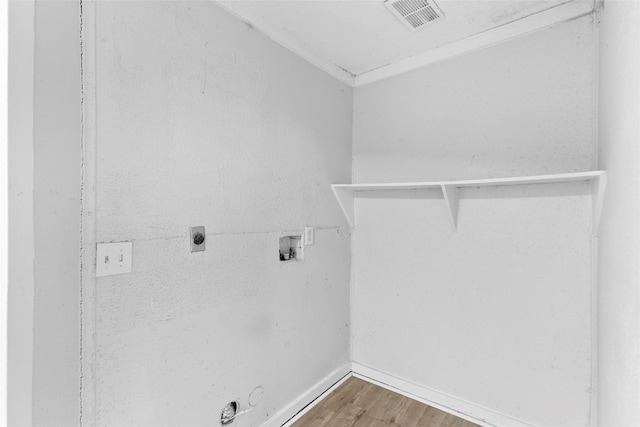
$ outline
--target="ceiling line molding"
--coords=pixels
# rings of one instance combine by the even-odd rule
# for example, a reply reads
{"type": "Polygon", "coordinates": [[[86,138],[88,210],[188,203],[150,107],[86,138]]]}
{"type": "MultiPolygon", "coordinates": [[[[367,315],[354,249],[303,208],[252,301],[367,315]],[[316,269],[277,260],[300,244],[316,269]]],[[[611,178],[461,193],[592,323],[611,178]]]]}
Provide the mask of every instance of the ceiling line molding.
{"type": "Polygon", "coordinates": [[[406,73],[416,69],[487,47],[564,22],[589,14],[594,11],[595,3],[591,0],[587,1],[575,0],[492,29],[439,47],[411,57],[355,76],[354,87],[358,87],[406,73]]]}
{"type": "Polygon", "coordinates": [[[253,16],[249,19],[242,16],[234,10],[233,6],[216,0],[212,1],[218,6],[246,24],[256,29],[269,38],[308,62],[335,78],[351,87],[355,87],[355,75],[332,63],[325,61],[318,57],[301,43],[292,37],[288,37],[260,16],[253,16]],[[277,33],[279,36],[272,36],[277,33]]]}
{"type": "Polygon", "coordinates": [[[595,9],[597,0],[572,0],[555,7],[533,14],[523,18],[463,39],[443,45],[420,54],[356,75],[331,62],[324,60],[293,36],[288,35],[258,14],[251,16],[242,16],[234,8],[232,2],[213,0],[215,4],[246,24],[331,76],[351,87],[359,87],[396,76],[436,63],[440,62],[478,50],[567,21],[592,13],[595,9]]]}

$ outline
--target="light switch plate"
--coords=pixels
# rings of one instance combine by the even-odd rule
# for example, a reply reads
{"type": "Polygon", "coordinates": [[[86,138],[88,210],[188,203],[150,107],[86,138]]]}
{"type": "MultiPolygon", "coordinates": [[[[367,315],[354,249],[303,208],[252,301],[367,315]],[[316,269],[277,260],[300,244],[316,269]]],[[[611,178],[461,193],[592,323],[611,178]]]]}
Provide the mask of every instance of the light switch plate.
{"type": "Polygon", "coordinates": [[[100,277],[128,273],[132,271],[132,242],[116,242],[114,243],[101,243],[97,244],[96,257],[96,277],[100,277]]]}
{"type": "Polygon", "coordinates": [[[307,245],[313,245],[314,243],[314,227],[305,227],[304,230],[304,244],[307,245]]]}

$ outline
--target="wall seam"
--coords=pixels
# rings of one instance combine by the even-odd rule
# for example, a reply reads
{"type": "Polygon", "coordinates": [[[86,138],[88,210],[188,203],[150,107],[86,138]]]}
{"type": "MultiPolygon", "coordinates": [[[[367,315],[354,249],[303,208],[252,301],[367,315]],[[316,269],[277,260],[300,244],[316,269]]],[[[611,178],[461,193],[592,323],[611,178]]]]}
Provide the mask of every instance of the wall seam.
{"type": "Polygon", "coordinates": [[[80,264],[81,268],[80,287],[80,403],[79,425],[96,425],[96,417],[95,404],[96,400],[95,373],[95,266],[95,242],[96,164],[96,149],[95,58],[95,29],[95,3],[91,0],[80,0],[81,76],[82,86],[81,115],[82,119],[81,186],[81,243],[80,264]]]}
{"type": "MultiPolygon", "coordinates": [[[[348,224],[349,236],[350,261],[349,270],[349,359],[352,364],[354,360],[354,334],[353,336],[354,303],[354,263],[355,259],[354,254],[354,235],[355,229],[348,224]]],[[[357,88],[354,86],[352,90],[351,115],[351,183],[355,183],[356,170],[355,153],[356,152],[355,147],[356,140],[355,133],[355,108],[357,88]]],[[[355,205],[356,201],[354,199],[354,222],[355,220],[355,205]]]]}
{"type": "Polygon", "coordinates": [[[80,111],[81,142],[80,153],[81,158],[80,169],[80,223],[79,238],[80,242],[79,247],[80,251],[79,256],[79,275],[80,279],[79,294],[79,393],[79,417],[78,422],[81,427],[83,423],[83,320],[83,278],[82,274],[84,261],[83,254],[84,230],[84,198],[85,194],[84,181],[85,170],[84,165],[85,158],[84,154],[85,150],[85,140],[84,111],[85,91],[84,80],[85,76],[84,67],[84,44],[83,33],[84,29],[83,12],[83,0],[79,0],[79,9],[80,30],[79,34],[80,48],[80,84],[81,88],[80,111]]]}
{"type": "MultiPolygon", "coordinates": [[[[597,385],[598,371],[598,237],[595,233],[591,240],[591,374],[590,406],[589,421],[591,427],[597,426],[597,395],[598,389],[597,385]]],[[[592,86],[593,96],[594,121],[593,128],[593,170],[598,170],[599,166],[599,91],[599,33],[598,20],[601,2],[597,1],[592,15],[593,23],[593,41],[593,58],[594,82],[592,86]]],[[[592,198],[597,197],[593,193],[592,198]]],[[[591,219],[593,224],[594,218],[591,219]]]]}

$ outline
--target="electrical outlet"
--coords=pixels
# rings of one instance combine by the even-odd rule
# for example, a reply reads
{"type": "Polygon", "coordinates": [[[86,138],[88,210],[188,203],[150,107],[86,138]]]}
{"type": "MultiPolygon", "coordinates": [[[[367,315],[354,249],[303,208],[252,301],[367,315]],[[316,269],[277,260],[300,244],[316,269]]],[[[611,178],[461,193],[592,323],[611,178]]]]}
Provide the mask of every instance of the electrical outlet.
{"type": "Polygon", "coordinates": [[[204,251],[206,247],[205,243],[206,235],[204,226],[197,226],[195,227],[191,227],[190,230],[191,252],[204,251]]]}
{"type": "Polygon", "coordinates": [[[96,277],[100,277],[128,273],[132,271],[132,242],[116,242],[114,243],[101,243],[97,244],[96,253],[96,277]]]}
{"type": "Polygon", "coordinates": [[[314,243],[314,227],[305,227],[304,230],[304,241],[305,245],[313,245],[314,243]]]}

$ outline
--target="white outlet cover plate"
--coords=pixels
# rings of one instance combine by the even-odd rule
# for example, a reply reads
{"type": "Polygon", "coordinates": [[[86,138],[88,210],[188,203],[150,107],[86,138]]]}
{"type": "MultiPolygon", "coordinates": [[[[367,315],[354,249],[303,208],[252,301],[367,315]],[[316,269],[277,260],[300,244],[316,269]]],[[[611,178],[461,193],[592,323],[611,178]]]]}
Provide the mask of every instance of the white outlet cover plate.
{"type": "Polygon", "coordinates": [[[305,227],[304,230],[304,244],[307,245],[313,245],[314,243],[314,227],[305,227]]]}
{"type": "Polygon", "coordinates": [[[98,243],[96,253],[96,277],[100,277],[128,273],[132,271],[132,242],[117,242],[113,243],[98,243]]]}

